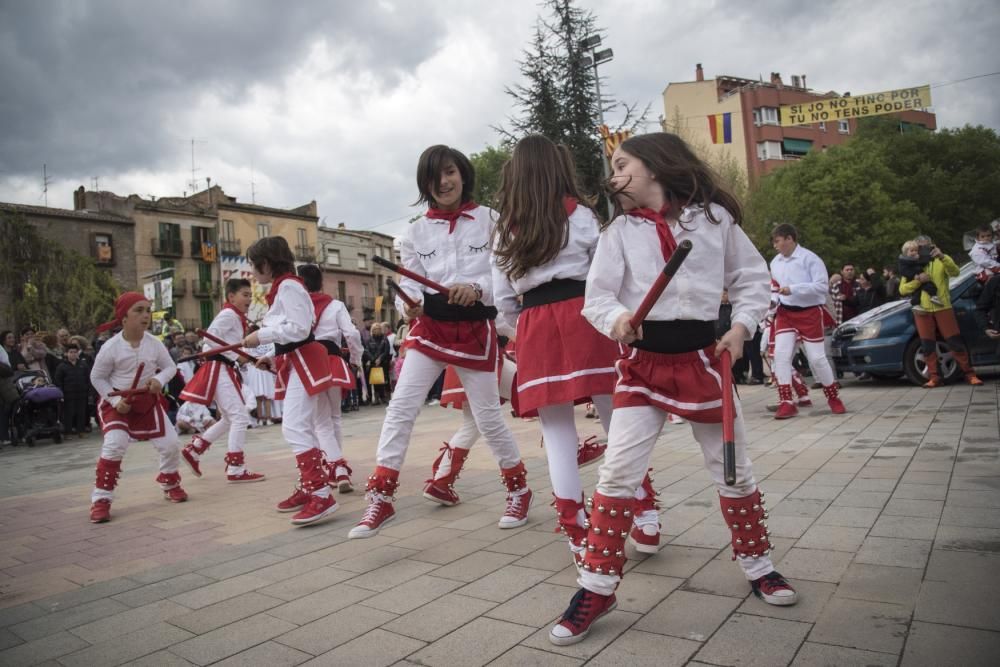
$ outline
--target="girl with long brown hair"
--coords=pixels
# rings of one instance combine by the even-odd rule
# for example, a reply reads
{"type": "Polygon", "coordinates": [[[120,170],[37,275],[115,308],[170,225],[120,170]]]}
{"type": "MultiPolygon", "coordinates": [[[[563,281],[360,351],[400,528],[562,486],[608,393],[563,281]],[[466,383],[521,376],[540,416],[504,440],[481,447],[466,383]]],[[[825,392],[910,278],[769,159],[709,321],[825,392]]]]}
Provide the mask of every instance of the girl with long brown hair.
{"type": "MultiPolygon", "coordinates": [[[[620,352],[618,344],[601,334],[581,316],[586,279],[600,232],[598,219],[577,186],[574,165],[569,152],[542,135],[533,135],[520,140],[504,168],[498,196],[499,219],[494,234],[494,288],[500,330],[515,331],[518,362],[513,404],[520,417],[539,417],[560,527],[567,536],[576,562],[581,562],[586,516],[578,464],[578,436],[574,416],[574,405],[594,401],[606,430],[611,418],[611,398],[615,377],[614,363],[620,352]]],[[[659,541],[659,525],[651,483],[646,479],[637,492],[647,506],[633,531],[633,543],[645,552],[656,553],[659,541]]]]}
{"type": "Polygon", "coordinates": [[[687,418],[718,490],[724,519],[732,535],[733,552],[756,595],[772,605],[794,604],[797,593],[773,567],[762,499],[746,453],[747,438],[737,400],[734,422],[736,478],[734,486],[726,486],[723,468],[722,392],[734,392],[733,386],[722,387],[720,354],[727,349],[735,360],[765,314],[769,303],[769,277],[766,263],[739,225],[742,216],[739,203],[680,138],[662,132],[628,138],[612,155],[612,185],[619,214],[601,234],[588,278],[583,314],[598,330],[632,349],[616,363],[617,376],[608,445],[594,496],[583,565],[578,580],[580,585],[561,621],[550,630],[550,641],[562,646],[583,640],[593,622],[616,607],[615,593],[625,569],[624,541],[636,506],[631,494],[646,471],[653,448],[669,412],[687,418]],[[630,319],[679,243],[690,239],[694,248],[640,326],[633,330],[630,319]],[[732,305],[731,328],[716,341],[715,326],[722,290],[726,288],[732,305]]]}

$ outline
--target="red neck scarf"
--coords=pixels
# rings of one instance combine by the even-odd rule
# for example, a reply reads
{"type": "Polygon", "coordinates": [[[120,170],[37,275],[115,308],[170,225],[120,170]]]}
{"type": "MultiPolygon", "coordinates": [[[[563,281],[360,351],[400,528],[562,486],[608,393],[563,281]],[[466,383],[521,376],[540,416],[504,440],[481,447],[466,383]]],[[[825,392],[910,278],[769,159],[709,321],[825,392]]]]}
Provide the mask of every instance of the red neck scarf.
{"type": "Polygon", "coordinates": [[[223,310],[229,309],[236,313],[240,320],[244,334],[246,335],[248,327],[248,322],[244,313],[230,303],[228,302],[223,305],[223,310]]]}
{"type": "Polygon", "coordinates": [[[456,225],[460,217],[471,219],[475,218],[467,212],[478,207],[478,203],[470,201],[463,204],[458,208],[454,210],[445,210],[434,208],[429,208],[426,214],[426,218],[445,220],[449,221],[449,234],[453,233],[456,225]]]}
{"type": "Polygon", "coordinates": [[[297,282],[301,285],[304,285],[302,279],[289,273],[274,278],[269,291],[265,298],[269,307],[273,305],[275,299],[280,285],[284,281],[289,280],[297,282]]]}
{"type": "Polygon", "coordinates": [[[635,208],[628,211],[628,215],[648,220],[654,223],[660,242],[661,250],[665,261],[669,259],[677,247],[677,243],[668,224],[665,219],[665,217],[671,206],[667,202],[658,212],[648,208],[635,208]]]}
{"type": "Polygon", "coordinates": [[[578,202],[575,198],[568,196],[563,196],[563,203],[567,216],[573,215],[578,206],[578,202]]]}

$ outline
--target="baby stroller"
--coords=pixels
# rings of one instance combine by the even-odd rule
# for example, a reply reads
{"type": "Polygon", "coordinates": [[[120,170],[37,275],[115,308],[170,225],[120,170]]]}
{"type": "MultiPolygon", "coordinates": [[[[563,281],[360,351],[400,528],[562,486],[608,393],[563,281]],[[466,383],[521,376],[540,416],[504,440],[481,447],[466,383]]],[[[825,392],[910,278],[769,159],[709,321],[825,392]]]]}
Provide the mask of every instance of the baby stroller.
{"type": "Polygon", "coordinates": [[[63,395],[62,390],[50,383],[43,371],[27,371],[18,373],[15,377],[14,384],[20,396],[12,411],[10,425],[12,442],[15,446],[22,441],[32,447],[36,439],[50,437],[57,443],[62,442],[63,432],[61,421],[63,406],[63,395]]]}

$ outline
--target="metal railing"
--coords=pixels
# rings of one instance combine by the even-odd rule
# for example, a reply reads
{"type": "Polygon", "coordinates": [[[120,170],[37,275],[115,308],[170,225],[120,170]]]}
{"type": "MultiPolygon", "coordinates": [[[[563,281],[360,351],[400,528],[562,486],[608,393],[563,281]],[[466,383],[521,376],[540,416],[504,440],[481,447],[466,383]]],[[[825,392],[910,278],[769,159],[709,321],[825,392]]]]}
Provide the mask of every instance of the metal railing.
{"type": "Polygon", "coordinates": [[[181,239],[173,238],[165,238],[155,237],[151,239],[151,254],[159,256],[181,257],[183,254],[183,245],[181,239]]]}

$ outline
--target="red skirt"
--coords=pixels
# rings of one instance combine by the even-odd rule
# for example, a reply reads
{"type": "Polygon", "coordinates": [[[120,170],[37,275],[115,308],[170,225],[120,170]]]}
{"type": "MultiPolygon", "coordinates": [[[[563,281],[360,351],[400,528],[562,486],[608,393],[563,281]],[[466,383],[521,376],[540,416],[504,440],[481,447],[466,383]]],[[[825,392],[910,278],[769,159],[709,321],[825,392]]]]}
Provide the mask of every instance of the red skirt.
{"type": "Polygon", "coordinates": [[[415,349],[433,359],[446,363],[478,371],[495,371],[497,367],[498,346],[495,325],[492,320],[449,322],[440,321],[424,316],[415,320],[403,345],[407,349],[415,349]]]}
{"type": "Polygon", "coordinates": [[[614,363],[622,352],[621,346],[595,329],[581,314],[584,302],[582,296],[525,309],[521,312],[517,327],[518,362],[513,404],[517,415],[524,418],[535,417],[539,407],[567,403],[579,404],[588,402],[591,396],[613,393],[616,379],[614,363]]]}
{"type": "Polygon", "coordinates": [[[244,400],[241,388],[242,382],[240,374],[230,365],[217,361],[208,361],[197,370],[194,376],[185,386],[180,395],[180,400],[192,402],[208,406],[213,402],[220,373],[227,373],[233,385],[239,394],[240,400],[244,400]]]}
{"type": "Polygon", "coordinates": [[[313,341],[286,354],[277,356],[275,360],[276,368],[275,400],[284,400],[292,370],[296,371],[309,396],[316,395],[335,385],[328,352],[322,344],[313,341]]]}
{"type": "Polygon", "coordinates": [[[356,379],[350,369],[348,362],[339,356],[333,355],[329,355],[329,361],[332,380],[331,387],[337,387],[346,390],[354,389],[356,385],[356,379]]]}
{"type": "Polygon", "coordinates": [[[616,362],[618,377],[613,400],[613,408],[651,406],[672,413],[696,423],[722,423],[721,361],[715,357],[715,344],[701,350],[676,354],[657,353],[633,348],[616,362]]]}
{"type": "MultiPolygon", "coordinates": [[[[443,385],[440,403],[441,407],[453,407],[457,409],[462,409],[466,400],[463,386],[453,366],[449,365],[446,370],[443,385]]],[[[511,384],[516,375],[516,366],[514,361],[505,355],[501,355],[497,370],[498,379],[500,390],[501,404],[506,403],[510,395],[511,384]]]]}
{"type": "Polygon", "coordinates": [[[131,400],[132,408],[127,414],[121,414],[107,401],[102,398],[97,405],[98,420],[103,434],[107,434],[113,430],[125,430],[131,439],[138,440],[149,440],[162,437],[166,434],[166,427],[169,422],[166,412],[166,402],[162,394],[153,395],[148,393],[134,396],[131,400]]]}
{"type": "Polygon", "coordinates": [[[775,335],[791,332],[796,333],[799,339],[810,342],[824,342],[824,329],[832,323],[832,318],[823,306],[818,305],[804,310],[789,310],[779,305],[776,313],[773,328],[775,335]]]}

